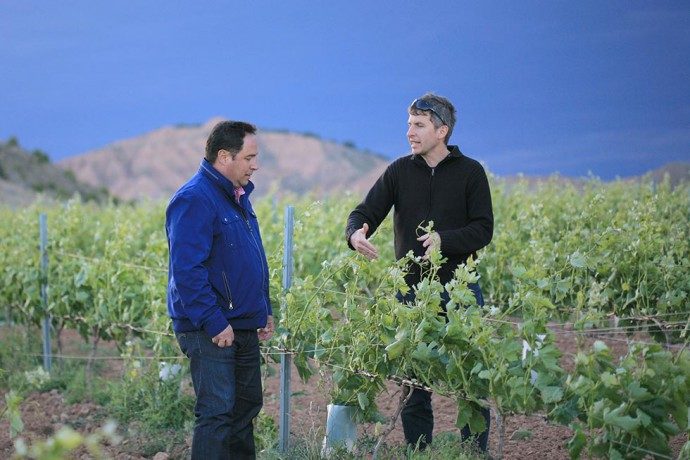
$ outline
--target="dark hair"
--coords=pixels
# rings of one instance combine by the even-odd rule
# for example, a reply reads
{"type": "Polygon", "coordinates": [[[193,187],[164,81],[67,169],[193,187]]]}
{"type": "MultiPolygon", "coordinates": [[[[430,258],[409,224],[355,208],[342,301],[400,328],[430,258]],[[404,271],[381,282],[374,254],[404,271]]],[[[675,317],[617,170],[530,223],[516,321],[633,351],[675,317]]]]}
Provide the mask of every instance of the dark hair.
{"type": "Polygon", "coordinates": [[[205,156],[206,160],[213,164],[217,158],[219,150],[227,150],[233,158],[243,147],[244,139],[247,134],[256,134],[256,128],[254,125],[240,121],[222,121],[215,125],[207,140],[205,156]]]}
{"type": "Polygon", "coordinates": [[[456,110],[452,103],[447,98],[428,92],[421,97],[415,100],[408,108],[408,113],[412,115],[429,114],[434,127],[438,128],[445,124],[448,128],[448,132],[444,139],[444,143],[448,144],[456,122],[456,110]],[[421,110],[414,106],[416,101],[424,101],[435,109],[432,110],[421,110]]]}

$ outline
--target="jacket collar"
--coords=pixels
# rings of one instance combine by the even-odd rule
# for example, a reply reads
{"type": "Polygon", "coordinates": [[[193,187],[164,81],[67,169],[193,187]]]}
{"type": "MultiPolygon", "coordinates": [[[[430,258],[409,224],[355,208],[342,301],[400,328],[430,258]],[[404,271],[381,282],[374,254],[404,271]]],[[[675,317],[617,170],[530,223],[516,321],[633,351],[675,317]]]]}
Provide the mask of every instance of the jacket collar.
{"type": "MultiPolygon", "coordinates": [[[[235,188],[232,182],[225,177],[217,170],[213,166],[209,161],[204,158],[201,161],[199,168],[198,173],[208,179],[215,186],[223,191],[234,203],[234,190],[235,188]]],[[[249,181],[247,185],[243,187],[245,192],[244,197],[248,197],[254,188],[253,182],[249,181]]]]}
{"type": "MultiPolygon", "coordinates": [[[[438,163],[437,167],[451,159],[460,158],[464,156],[457,145],[448,145],[449,154],[443,159],[438,163]]],[[[424,159],[418,155],[412,154],[410,157],[414,162],[420,165],[428,167],[428,165],[424,159]]]]}

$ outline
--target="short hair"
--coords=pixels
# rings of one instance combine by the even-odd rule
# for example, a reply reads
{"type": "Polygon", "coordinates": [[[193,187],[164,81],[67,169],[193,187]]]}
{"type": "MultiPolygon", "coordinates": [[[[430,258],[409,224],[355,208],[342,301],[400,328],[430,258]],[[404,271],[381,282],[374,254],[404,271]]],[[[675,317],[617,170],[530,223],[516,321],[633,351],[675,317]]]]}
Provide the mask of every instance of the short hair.
{"type": "Polygon", "coordinates": [[[412,115],[429,114],[433,125],[437,129],[445,124],[448,128],[448,132],[444,139],[447,146],[456,122],[456,110],[452,103],[447,98],[428,92],[419,98],[414,100],[408,108],[408,113],[412,115]],[[418,101],[424,101],[434,109],[432,110],[423,110],[416,107],[415,104],[418,101]]]}
{"type": "Polygon", "coordinates": [[[221,121],[215,125],[207,140],[205,155],[206,160],[213,164],[217,158],[219,150],[227,150],[230,154],[233,159],[238,152],[242,150],[246,134],[256,134],[256,127],[252,124],[240,121],[221,121]]]}

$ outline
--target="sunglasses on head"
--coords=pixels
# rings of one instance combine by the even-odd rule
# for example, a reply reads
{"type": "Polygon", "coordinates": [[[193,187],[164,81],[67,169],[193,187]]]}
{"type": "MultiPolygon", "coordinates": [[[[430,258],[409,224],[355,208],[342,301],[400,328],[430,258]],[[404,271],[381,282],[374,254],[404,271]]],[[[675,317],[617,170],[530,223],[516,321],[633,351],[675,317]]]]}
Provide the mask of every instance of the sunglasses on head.
{"type": "Polygon", "coordinates": [[[430,111],[434,113],[441,121],[444,125],[448,125],[444,119],[429,101],[424,99],[415,99],[412,104],[413,107],[419,110],[430,111]]]}

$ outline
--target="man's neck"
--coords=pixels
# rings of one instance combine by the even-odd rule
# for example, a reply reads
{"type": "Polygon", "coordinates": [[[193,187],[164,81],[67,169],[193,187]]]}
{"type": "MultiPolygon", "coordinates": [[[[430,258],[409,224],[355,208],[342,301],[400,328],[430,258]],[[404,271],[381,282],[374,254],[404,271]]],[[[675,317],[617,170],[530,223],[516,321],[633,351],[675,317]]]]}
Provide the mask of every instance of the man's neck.
{"type": "Polygon", "coordinates": [[[429,167],[434,168],[449,154],[449,150],[446,144],[439,144],[439,146],[425,155],[423,157],[425,161],[429,167]]]}

